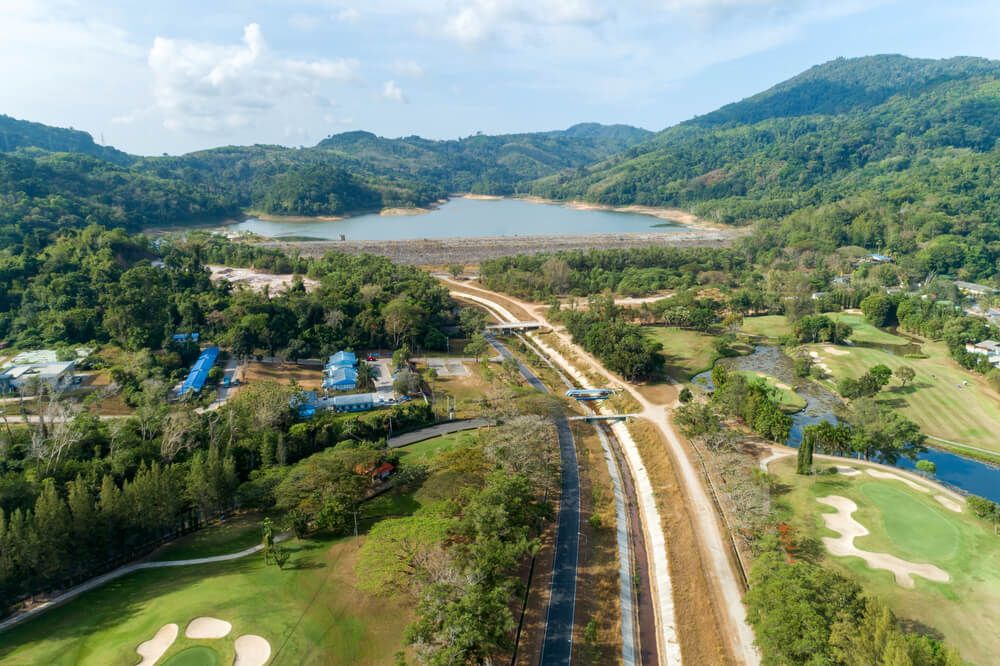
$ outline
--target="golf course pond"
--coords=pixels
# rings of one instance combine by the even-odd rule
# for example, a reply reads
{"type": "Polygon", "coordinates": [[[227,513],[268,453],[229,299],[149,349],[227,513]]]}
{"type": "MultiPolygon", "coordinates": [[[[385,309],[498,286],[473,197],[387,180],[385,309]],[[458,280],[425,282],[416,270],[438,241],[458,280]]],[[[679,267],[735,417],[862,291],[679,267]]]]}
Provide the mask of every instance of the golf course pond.
{"type": "Polygon", "coordinates": [[[426,239],[464,237],[471,238],[518,236],[675,232],[691,230],[687,226],[651,215],[598,209],[583,209],[555,203],[538,203],[515,199],[481,199],[466,197],[456,197],[425,213],[410,215],[380,215],[375,213],[335,220],[327,219],[305,220],[265,220],[250,218],[228,228],[229,230],[246,231],[266,237],[280,239],[338,240],[342,234],[348,240],[381,240],[426,239]]]}
{"type": "MultiPolygon", "coordinates": [[[[834,411],[841,400],[837,395],[815,382],[795,376],[794,362],[777,347],[768,345],[758,345],[750,355],[719,359],[718,363],[733,371],[763,374],[777,379],[786,384],[805,400],[805,407],[791,415],[793,424],[786,445],[797,448],[801,440],[804,427],[822,422],[838,423],[834,411]]],[[[936,480],[959,490],[1000,502],[1000,469],[990,464],[931,447],[919,457],[934,463],[937,469],[935,476],[936,480]]],[[[692,383],[709,391],[713,390],[710,371],[706,371],[695,376],[692,383]]],[[[894,466],[908,470],[916,470],[915,462],[904,458],[897,461],[894,466]]]]}

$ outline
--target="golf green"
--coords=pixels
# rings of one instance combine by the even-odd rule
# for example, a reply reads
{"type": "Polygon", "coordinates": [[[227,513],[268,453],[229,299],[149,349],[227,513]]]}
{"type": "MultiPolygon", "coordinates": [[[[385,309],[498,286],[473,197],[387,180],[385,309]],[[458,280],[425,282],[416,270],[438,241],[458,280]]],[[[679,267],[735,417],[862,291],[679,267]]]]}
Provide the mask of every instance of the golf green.
{"type": "Polygon", "coordinates": [[[906,492],[884,483],[865,483],[860,486],[861,492],[881,510],[883,527],[888,537],[906,553],[934,562],[951,559],[958,549],[961,536],[953,521],[906,492]]]}
{"type": "Polygon", "coordinates": [[[205,646],[195,646],[186,649],[178,653],[165,662],[163,666],[219,666],[219,657],[217,651],[205,646]]]}

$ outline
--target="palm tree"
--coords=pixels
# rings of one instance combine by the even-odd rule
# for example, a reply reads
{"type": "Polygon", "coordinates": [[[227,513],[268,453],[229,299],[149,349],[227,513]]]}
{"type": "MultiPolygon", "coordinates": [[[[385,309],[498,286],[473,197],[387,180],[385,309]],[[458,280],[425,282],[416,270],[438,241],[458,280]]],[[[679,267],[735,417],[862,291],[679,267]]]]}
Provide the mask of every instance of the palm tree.
{"type": "Polygon", "coordinates": [[[358,388],[367,391],[374,391],[375,385],[375,371],[368,363],[361,361],[358,366],[356,384],[358,388]]]}

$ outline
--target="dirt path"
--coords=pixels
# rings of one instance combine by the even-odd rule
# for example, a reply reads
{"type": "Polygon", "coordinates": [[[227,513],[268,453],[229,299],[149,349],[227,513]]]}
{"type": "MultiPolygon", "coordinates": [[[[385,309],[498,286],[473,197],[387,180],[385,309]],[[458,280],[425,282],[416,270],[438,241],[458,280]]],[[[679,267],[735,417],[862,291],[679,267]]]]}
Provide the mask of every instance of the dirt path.
{"type": "MultiPolygon", "coordinates": [[[[606,370],[597,360],[573,343],[567,334],[556,329],[545,317],[546,306],[537,306],[506,295],[498,295],[493,292],[445,277],[441,279],[461,297],[507,310],[513,320],[517,319],[506,304],[510,304],[552,328],[558,339],[580,359],[589,364],[590,370],[603,376],[614,386],[623,387],[642,407],[641,416],[653,423],[666,439],[677,464],[677,473],[689,502],[687,508],[691,515],[712,581],[725,604],[723,611],[728,627],[724,634],[731,646],[731,650],[741,663],[760,664],[760,655],[753,643],[754,635],[746,620],[746,612],[742,602],[743,589],[731,562],[728,549],[723,539],[721,524],[704,484],[678,434],[667,417],[667,410],[675,405],[655,404],[636,390],[632,385],[606,370]]],[[[666,569],[665,549],[657,548],[657,542],[663,545],[664,535],[660,529],[660,534],[650,533],[654,554],[661,562],[655,563],[666,569]]],[[[614,428],[622,440],[632,438],[623,424],[614,428]]],[[[669,656],[669,646],[661,646],[661,656],[669,656]]],[[[639,487],[640,494],[652,493],[652,489],[639,487]]],[[[565,368],[570,373],[581,374],[571,366],[565,368]]]]}

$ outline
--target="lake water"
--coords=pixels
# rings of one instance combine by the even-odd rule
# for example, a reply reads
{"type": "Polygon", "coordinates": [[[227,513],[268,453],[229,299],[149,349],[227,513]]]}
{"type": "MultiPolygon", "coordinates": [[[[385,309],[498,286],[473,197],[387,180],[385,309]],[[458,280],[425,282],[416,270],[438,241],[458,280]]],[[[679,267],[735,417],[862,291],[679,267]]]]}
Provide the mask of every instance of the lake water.
{"type": "MultiPolygon", "coordinates": [[[[756,347],[753,353],[747,356],[720,359],[719,363],[730,369],[763,372],[773,376],[794,387],[807,403],[806,408],[792,415],[793,424],[786,445],[797,448],[802,438],[803,427],[825,420],[835,424],[837,419],[832,410],[840,401],[833,393],[813,382],[797,377],[794,373],[794,362],[776,347],[762,345],[756,347]]],[[[919,455],[919,459],[925,459],[935,463],[937,469],[935,481],[1000,503],[1000,470],[995,466],[946,451],[929,447],[927,451],[919,455]]],[[[704,372],[693,378],[695,384],[712,391],[710,372],[704,372]]],[[[902,458],[894,463],[898,468],[916,471],[915,462],[902,458]]]]}
{"type": "Polygon", "coordinates": [[[530,236],[537,235],[631,233],[685,231],[687,227],[648,215],[600,210],[581,210],[558,204],[541,204],[512,199],[486,200],[457,197],[426,214],[397,216],[368,214],[336,221],[267,221],[251,218],[228,228],[247,231],[271,238],[301,237],[313,239],[338,240],[342,233],[347,240],[382,240],[469,237],[530,236]]]}

